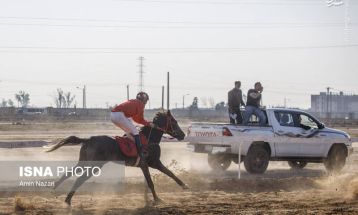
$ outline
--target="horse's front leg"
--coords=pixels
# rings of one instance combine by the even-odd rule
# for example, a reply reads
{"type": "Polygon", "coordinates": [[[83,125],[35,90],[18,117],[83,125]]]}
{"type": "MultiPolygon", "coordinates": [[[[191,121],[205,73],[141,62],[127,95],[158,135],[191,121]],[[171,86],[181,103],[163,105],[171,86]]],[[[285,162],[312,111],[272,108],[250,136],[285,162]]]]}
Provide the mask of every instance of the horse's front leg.
{"type": "Polygon", "coordinates": [[[157,203],[161,202],[161,200],[157,195],[155,191],[153,182],[150,175],[149,169],[147,163],[143,162],[142,162],[140,167],[145,177],[148,187],[150,188],[155,202],[157,203]]]}
{"type": "Polygon", "coordinates": [[[173,173],[166,167],[162,164],[160,160],[158,161],[160,162],[156,162],[155,165],[151,166],[153,168],[157,169],[168,176],[174,180],[175,180],[176,183],[184,189],[189,189],[189,187],[184,183],[173,173]]]}

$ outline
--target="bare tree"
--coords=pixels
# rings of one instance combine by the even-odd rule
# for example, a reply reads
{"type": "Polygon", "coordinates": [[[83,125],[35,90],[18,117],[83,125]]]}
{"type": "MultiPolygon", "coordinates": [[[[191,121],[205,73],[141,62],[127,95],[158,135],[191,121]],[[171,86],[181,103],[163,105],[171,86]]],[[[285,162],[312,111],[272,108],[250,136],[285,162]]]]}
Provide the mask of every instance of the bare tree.
{"type": "Polygon", "coordinates": [[[61,108],[63,107],[65,102],[64,93],[62,89],[60,88],[58,88],[56,93],[53,97],[55,102],[55,104],[57,108],[61,108]]]}
{"type": "Polygon", "coordinates": [[[71,95],[71,92],[67,92],[66,94],[65,92],[65,98],[64,96],[65,100],[65,105],[63,105],[67,108],[69,108],[72,104],[75,98],[75,95],[71,95]]]}
{"type": "Polygon", "coordinates": [[[29,103],[30,99],[30,95],[24,91],[20,90],[18,94],[15,94],[15,98],[17,101],[18,103],[18,107],[19,105],[19,104],[23,107],[27,107],[29,103]]]}
{"type": "Polygon", "coordinates": [[[53,97],[55,102],[56,107],[59,108],[68,108],[73,104],[75,97],[76,96],[71,94],[73,93],[69,92],[65,92],[60,88],[58,88],[56,93],[53,97]]]}

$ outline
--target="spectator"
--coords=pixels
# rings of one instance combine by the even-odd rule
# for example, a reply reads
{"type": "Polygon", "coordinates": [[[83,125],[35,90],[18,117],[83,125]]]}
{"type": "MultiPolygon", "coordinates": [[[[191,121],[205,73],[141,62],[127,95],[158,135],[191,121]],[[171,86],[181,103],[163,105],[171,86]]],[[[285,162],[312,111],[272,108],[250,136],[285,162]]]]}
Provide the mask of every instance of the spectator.
{"type": "Polygon", "coordinates": [[[256,115],[259,119],[259,124],[260,126],[264,126],[266,123],[266,117],[264,113],[260,108],[261,95],[263,90],[263,88],[260,82],[256,82],[254,86],[254,89],[250,89],[248,92],[247,97],[247,106],[245,107],[244,124],[245,125],[247,125],[252,114],[256,115]]]}
{"type": "Polygon", "coordinates": [[[245,106],[245,104],[243,101],[242,96],[242,92],[240,88],[241,87],[241,83],[240,81],[236,81],[235,83],[235,87],[231,90],[228,93],[228,101],[229,113],[230,123],[233,124],[242,124],[243,119],[242,116],[240,109],[240,105],[245,106]]]}

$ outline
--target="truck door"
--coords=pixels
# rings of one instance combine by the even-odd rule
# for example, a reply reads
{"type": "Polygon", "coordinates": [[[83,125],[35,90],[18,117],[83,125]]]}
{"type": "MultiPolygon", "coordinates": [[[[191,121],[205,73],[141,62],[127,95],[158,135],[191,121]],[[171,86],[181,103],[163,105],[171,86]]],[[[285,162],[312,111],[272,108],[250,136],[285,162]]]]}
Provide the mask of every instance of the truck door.
{"type": "Polygon", "coordinates": [[[295,126],[297,129],[297,134],[296,134],[298,138],[301,138],[300,143],[301,154],[304,156],[315,157],[319,157],[323,156],[323,153],[326,141],[324,136],[320,136],[319,133],[319,123],[312,117],[307,114],[301,113],[298,113],[294,114],[294,122],[295,126]]]}
{"type": "Polygon", "coordinates": [[[275,118],[272,123],[274,129],[275,137],[275,142],[276,156],[281,157],[290,157],[299,156],[301,152],[300,144],[298,144],[294,141],[291,140],[296,139],[296,135],[300,132],[301,132],[300,128],[295,127],[294,119],[294,115],[292,112],[286,111],[276,111],[274,112],[275,118]]]}

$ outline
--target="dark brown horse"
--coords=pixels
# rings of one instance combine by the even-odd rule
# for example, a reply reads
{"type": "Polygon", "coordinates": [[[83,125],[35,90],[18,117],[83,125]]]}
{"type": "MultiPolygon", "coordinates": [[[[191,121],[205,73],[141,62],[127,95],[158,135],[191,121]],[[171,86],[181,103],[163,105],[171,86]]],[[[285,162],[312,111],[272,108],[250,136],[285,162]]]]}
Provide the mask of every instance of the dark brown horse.
{"type": "MultiPolygon", "coordinates": [[[[153,120],[153,123],[156,127],[145,126],[141,128],[140,133],[144,134],[148,140],[148,144],[147,155],[145,161],[139,163],[138,167],[140,167],[143,173],[154,198],[155,202],[159,202],[160,200],[155,191],[153,183],[149,171],[149,167],[157,169],[175,180],[177,184],[181,186],[184,190],[188,188],[185,184],[168,169],[163,165],[160,159],[161,150],[159,144],[164,133],[166,133],[179,140],[184,140],[185,135],[174,118],[169,111],[161,111],[156,114],[153,120]]],[[[48,151],[49,152],[53,151],[65,145],[71,145],[82,144],[80,151],[79,161],[77,166],[81,166],[81,161],[104,161],[103,164],[110,161],[124,161],[126,165],[135,165],[137,158],[126,157],[120,150],[117,142],[112,137],[106,136],[94,136],[87,139],[71,136],[64,139],[51,147],[48,151]]],[[[71,190],[68,194],[65,201],[69,205],[71,205],[71,200],[76,190],[88,179],[93,175],[84,175],[78,178],[77,178],[71,190]]],[[[55,184],[55,189],[65,180],[70,176],[63,175],[55,184]]]]}

